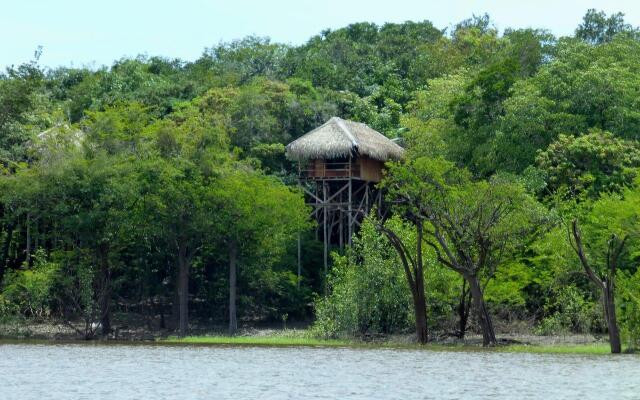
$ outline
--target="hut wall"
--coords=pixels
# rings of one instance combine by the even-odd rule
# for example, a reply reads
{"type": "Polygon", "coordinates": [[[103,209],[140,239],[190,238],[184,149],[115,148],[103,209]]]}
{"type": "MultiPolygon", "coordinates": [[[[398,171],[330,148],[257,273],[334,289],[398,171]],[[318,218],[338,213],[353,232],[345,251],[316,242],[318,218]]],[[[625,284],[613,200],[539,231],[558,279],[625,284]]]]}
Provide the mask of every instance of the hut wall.
{"type": "Polygon", "coordinates": [[[380,182],[382,178],[382,170],[384,164],[380,161],[366,157],[362,157],[358,159],[360,174],[360,178],[367,181],[380,182]]]}
{"type": "Polygon", "coordinates": [[[345,178],[349,177],[349,165],[348,160],[332,160],[317,159],[313,160],[310,160],[307,164],[302,167],[302,174],[307,177],[312,178],[345,178]]]}
{"type": "Polygon", "coordinates": [[[343,162],[343,160],[328,160],[320,159],[310,160],[303,168],[303,175],[310,178],[348,178],[350,172],[352,177],[361,179],[372,182],[379,182],[382,178],[382,170],[385,164],[380,161],[366,157],[358,157],[352,161],[350,171],[348,162],[343,162]]]}
{"type": "Polygon", "coordinates": [[[316,177],[322,177],[324,176],[325,166],[325,161],[322,159],[314,159],[312,163],[312,171],[311,176],[316,177]]]}

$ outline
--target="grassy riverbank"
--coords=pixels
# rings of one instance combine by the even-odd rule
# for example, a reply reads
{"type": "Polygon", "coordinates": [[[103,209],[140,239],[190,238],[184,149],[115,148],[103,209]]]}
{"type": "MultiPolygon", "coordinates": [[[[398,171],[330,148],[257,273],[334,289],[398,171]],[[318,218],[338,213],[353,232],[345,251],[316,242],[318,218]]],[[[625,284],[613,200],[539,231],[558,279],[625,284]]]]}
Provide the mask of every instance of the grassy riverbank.
{"type": "Polygon", "coordinates": [[[505,344],[490,348],[484,348],[474,342],[452,344],[432,343],[425,345],[421,345],[404,340],[392,339],[370,342],[354,339],[321,339],[308,336],[304,331],[292,331],[287,334],[256,335],[230,336],[225,335],[205,336],[194,336],[182,338],[174,337],[159,340],[158,343],[175,344],[250,346],[278,346],[282,347],[293,346],[326,347],[369,348],[373,349],[386,348],[419,349],[437,351],[481,351],[545,354],[567,354],[600,355],[610,354],[609,343],[558,344],[505,344]]]}
{"type": "Polygon", "coordinates": [[[264,336],[196,336],[184,338],[171,337],[159,340],[160,343],[183,344],[199,344],[222,345],[240,345],[263,346],[307,346],[340,347],[353,346],[357,343],[352,341],[333,339],[328,340],[308,337],[264,336]]]}
{"type": "MultiPolygon", "coordinates": [[[[222,327],[212,327],[208,329],[200,329],[201,334],[180,338],[166,331],[148,332],[142,328],[132,330],[111,338],[79,342],[80,343],[124,343],[168,345],[192,345],[265,346],[285,347],[292,346],[363,348],[387,348],[420,349],[436,351],[482,351],[551,354],[569,354],[604,355],[610,352],[608,343],[588,335],[544,336],[526,334],[498,335],[504,342],[499,346],[488,349],[482,348],[480,335],[470,335],[463,341],[453,338],[447,338],[422,346],[415,343],[411,334],[371,338],[364,340],[357,338],[324,339],[313,336],[309,330],[304,328],[292,329],[245,329],[235,336],[225,335],[222,327]]],[[[0,323],[0,341],[5,342],[36,341],[43,343],[78,342],[81,338],[70,327],[53,323],[30,324],[18,321],[0,323]]]]}
{"type": "Polygon", "coordinates": [[[547,354],[574,354],[597,355],[603,355],[610,354],[610,347],[608,343],[597,344],[587,344],[565,345],[561,344],[555,345],[509,345],[497,348],[498,351],[524,353],[547,354]]]}

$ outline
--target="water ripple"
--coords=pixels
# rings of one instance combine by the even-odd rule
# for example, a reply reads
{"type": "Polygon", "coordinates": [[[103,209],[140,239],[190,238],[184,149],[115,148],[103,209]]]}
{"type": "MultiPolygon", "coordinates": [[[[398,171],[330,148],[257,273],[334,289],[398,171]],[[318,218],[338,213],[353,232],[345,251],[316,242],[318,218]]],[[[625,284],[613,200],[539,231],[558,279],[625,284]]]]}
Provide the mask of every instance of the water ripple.
{"type": "Polygon", "coordinates": [[[208,347],[194,347],[99,345],[56,345],[0,344],[0,400],[57,399],[353,399],[640,399],[640,358],[636,356],[588,356],[477,352],[459,352],[377,349],[208,347]]]}

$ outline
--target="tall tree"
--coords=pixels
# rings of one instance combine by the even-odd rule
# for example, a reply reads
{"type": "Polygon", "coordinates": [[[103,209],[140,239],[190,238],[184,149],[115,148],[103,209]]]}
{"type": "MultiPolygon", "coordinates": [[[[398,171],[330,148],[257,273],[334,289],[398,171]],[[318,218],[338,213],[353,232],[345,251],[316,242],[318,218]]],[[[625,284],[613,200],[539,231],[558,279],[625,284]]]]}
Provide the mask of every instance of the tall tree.
{"type": "Polygon", "coordinates": [[[633,34],[638,32],[632,26],[624,21],[624,13],[618,12],[607,17],[605,12],[594,9],[589,9],[583,17],[583,21],[578,27],[575,32],[575,36],[591,44],[599,44],[611,41],[616,34],[623,33],[633,34]]]}
{"type": "Polygon", "coordinates": [[[587,134],[578,137],[562,135],[545,150],[538,153],[536,160],[538,166],[546,176],[547,188],[550,193],[562,192],[574,199],[585,198],[596,199],[601,193],[618,192],[633,182],[637,172],[636,168],[640,166],[640,149],[637,142],[617,138],[610,133],[597,130],[593,130],[587,134]]]}
{"type": "Polygon", "coordinates": [[[423,255],[424,231],[423,222],[423,218],[415,215],[409,210],[404,213],[403,217],[414,224],[416,232],[415,239],[415,246],[410,247],[404,243],[400,236],[389,227],[379,223],[378,228],[387,238],[397,253],[401,261],[405,274],[406,279],[412,296],[415,321],[416,338],[421,345],[427,343],[429,337],[428,330],[428,323],[425,282],[423,255]],[[409,249],[415,248],[415,253],[409,249]]]}
{"type": "Polygon", "coordinates": [[[150,153],[136,162],[135,183],[142,201],[137,203],[136,214],[141,225],[149,234],[145,236],[150,240],[157,240],[170,246],[174,251],[174,260],[177,266],[176,277],[176,291],[178,295],[178,307],[179,331],[182,336],[186,335],[188,330],[189,277],[192,262],[201,249],[205,240],[212,232],[212,205],[208,201],[208,195],[213,189],[220,171],[229,160],[228,143],[226,132],[194,107],[187,107],[179,113],[175,113],[172,120],[165,120],[153,126],[149,134],[153,140],[150,153]]]}
{"type": "Polygon", "coordinates": [[[229,286],[229,333],[234,334],[238,328],[237,305],[238,269],[241,264],[243,268],[257,267],[264,268],[280,258],[287,246],[293,244],[295,236],[308,227],[308,211],[300,193],[285,186],[277,180],[254,171],[239,169],[226,171],[207,197],[215,210],[211,218],[217,229],[214,239],[220,241],[227,251],[228,256],[229,286]]]}
{"type": "Polygon", "coordinates": [[[616,279],[619,269],[629,268],[629,247],[638,239],[638,223],[640,219],[640,191],[636,188],[626,190],[620,194],[608,194],[596,201],[591,207],[587,206],[588,212],[584,215],[571,221],[569,229],[569,241],[578,258],[587,277],[600,293],[612,353],[621,353],[620,330],[618,324],[616,304],[616,279]]]}
{"type": "Polygon", "coordinates": [[[425,241],[436,253],[439,262],[458,273],[468,282],[477,319],[482,329],[484,346],[489,346],[497,343],[491,317],[484,298],[482,281],[487,281],[492,278],[497,268],[523,246],[526,240],[542,227],[543,209],[519,185],[498,177],[488,181],[473,182],[467,171],[458,169],[451,163],[438,159],[418,158],[404,163],[391,165],[390,172],[383,185],[388,192],[387,199],[402,214],[410,214],[415,222],[426,229],[425,241]]]}

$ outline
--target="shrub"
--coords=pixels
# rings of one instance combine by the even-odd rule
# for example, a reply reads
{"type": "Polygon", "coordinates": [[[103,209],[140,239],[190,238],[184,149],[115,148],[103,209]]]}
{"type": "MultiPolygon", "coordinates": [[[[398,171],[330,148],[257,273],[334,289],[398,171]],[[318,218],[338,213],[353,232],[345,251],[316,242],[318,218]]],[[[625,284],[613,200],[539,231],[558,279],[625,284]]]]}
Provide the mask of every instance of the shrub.
{"type": "Polygon", "coordinates": [[[0,292],[0,321],[4,321],[10,318],[16,314],[18,310],[16,306],[12,303],[0,292]]]}
{"type": "Polygon", "coordinates": [[[358,238],[354,240],[353,248],[344,256],[333,253],[333,266],[329,282],[331,293],[326,297],[318,297],[315,302],[316,322],[312,330],[320,336],[332,337],[344,334],[350,335],[381,334],[403,331],[411,327],[413,317],[410,293],[406,285],[404,274],[393,248],[387,243],[386,239],[376,231],[373,221],[365,219],[358,238]]]}
{"type": "MultiPolygon", "coordinates": [[[[330,293],[327,297],[317,297],[315,303],[316,320],[313,330],[315,334],[326,337],[345,335],[385,334],[405,332],[414,328],[414,319],[413,304],[403,268],[396,252],[384,236],[377,231],[373,220],[365,219],[350,251],[344,256],[333,254],[334,263],[329,281],[330,293]]],[[[430,328],[443,330],[451,328],[451,316],[457,304],[461,283],[458,274],[437,264],[430,248],[424,248],[424,256],[428,321],[430,328]]],[[[387,221],[407,246],[415,246],[415,229],[394,218],[387,221]]]]}
{"type": "Polygon", "coordinates": [[[596,304],[586,299],[579,289],[572,285],[560,288],[550,299],[544,309],[549,315],[543,319],[536,328],[535,333],[543,335],[550,335],[566,333],[585,333],[589,332],[598,316],[596,304]]]}
{"type": "Polygon", "coordinates": [[[50,294],[58,277],[59,264],[51,262],[49,262],[43,250],[38,250],[33,256],[33,267],[31,268],[9,272],[6,277],[5,285],[0,298],[0,313],[15,313],[38,318],[43,318],[49,316],[51,309],[51,300],[50,294]]]}

